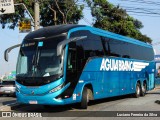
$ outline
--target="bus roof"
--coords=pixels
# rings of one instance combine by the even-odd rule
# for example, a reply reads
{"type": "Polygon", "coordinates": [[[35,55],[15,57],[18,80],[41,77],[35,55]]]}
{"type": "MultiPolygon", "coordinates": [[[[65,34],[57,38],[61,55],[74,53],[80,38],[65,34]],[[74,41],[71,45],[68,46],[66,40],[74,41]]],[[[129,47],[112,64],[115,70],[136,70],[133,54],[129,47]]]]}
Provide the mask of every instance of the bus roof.
{"type": "Polygon", "coordinates": [[[112,38],[116,40],[119,40],[135,44],[147,47],[152,47],[151,44],[148,44],[144,42],[128,37],[124,36],[114,33],[104,30],[92,27],[91,27],[84,25],[67,24],[66,25],[62,25],[50,26],[42,28],[39,29],[28,34],[24,39],[29,40],[33,40],[34,38],[38,38],[45,37],[45,38],[57,35],[63,33],[68,33],[69,31],[71,32],[79,30],[88,30],[95,34],[97,34],[101,36],[105,36],[109,38],[112,38]]]}
{"type": "Polygon", "coordinates": [[[38,30],[32,32],[27,35],[26,36],[24,39],[29,40],[33,40],[34,38],[38,38],[45,37],[45,38],[49,37],[63,33],[68,32],[70,29],[78,27],[85,27],[85,25],[80,25],[68,24],[66,25],[60,25],[50,26],[38,29],[38,30]]]}

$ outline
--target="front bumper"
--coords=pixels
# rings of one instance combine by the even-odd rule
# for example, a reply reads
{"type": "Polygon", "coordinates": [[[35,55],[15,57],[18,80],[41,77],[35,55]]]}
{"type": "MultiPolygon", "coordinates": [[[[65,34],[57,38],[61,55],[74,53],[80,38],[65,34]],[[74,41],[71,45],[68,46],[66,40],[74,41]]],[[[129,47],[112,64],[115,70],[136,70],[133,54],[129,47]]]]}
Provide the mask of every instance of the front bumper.
{"type": "Polygon", "coordinates": [[[7,94],[5,95],[10,94],[15,94],[15,90],[9,90],[11,89],[7,90],[0,90],[0,94],[7,94]]]}
{"type": "Polygon", "coordinates": [[[56,100],[55,95],[51,94],[49,94],[41,96],[30,96],[24,95],[20,93],[16,93],[17,98],[17,102],[25,104],[36,104],[51,105],[62,105],[66,103],[62,100],[57,99],[56,100]]]}
{"type": "Polygon", "coordinates": [[[41,95],[28,95],[24,94],[19,91],[20,92],[16,92],[17,100],[17,102],[25,104],[35,104],[50,105],[62,105],[75,103],[80,101],[79,100],[78,98],[79,98],[78,96],[76,100],[75,98],[73,101],[73,96],[70,97],[65,99],[61,99],[55,98],[61,94],[68,88],[69,84],[67,85],[60,90],[59,90],[55,92],[41,95]]]}

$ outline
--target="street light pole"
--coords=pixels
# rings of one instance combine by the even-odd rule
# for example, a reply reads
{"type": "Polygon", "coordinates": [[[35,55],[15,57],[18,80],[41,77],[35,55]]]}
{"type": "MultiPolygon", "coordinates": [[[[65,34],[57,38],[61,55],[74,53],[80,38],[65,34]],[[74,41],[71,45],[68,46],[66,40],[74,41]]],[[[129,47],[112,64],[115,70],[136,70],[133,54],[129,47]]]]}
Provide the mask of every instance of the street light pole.
{"type": "Polygon", "coordinates": [[[35,30],[39,29],[40,25],[40,20],[39,7],[39,1],[37,0],[35,0],[34,7],[34,30],[35,30]]]}
{"type": "Polygon", "coordinates": [[[39,29],[40,25],[40,15],[39,11],[40,13],[39,8],[39,1],[37,0],[35,0],[34,7],[34,20],[33,18],[29,11],[28,10],[24,3],[20,3],[14,4],[15,6],[18,5],[23,5],[25,9],[26,11],[27,9],[27,12],[29,15],[31,19],[34,24],[34,30],[35,30],[39,29]]]}
{"type": "Polygon", "coordinates": [[[31,19],[32,23],[34,23],[34,20],[32,16],[27,8],[24,3],[18,3],[13,5],[16,5],[14,6],[20,5],[24,6],[24,7],[31,19]]]}

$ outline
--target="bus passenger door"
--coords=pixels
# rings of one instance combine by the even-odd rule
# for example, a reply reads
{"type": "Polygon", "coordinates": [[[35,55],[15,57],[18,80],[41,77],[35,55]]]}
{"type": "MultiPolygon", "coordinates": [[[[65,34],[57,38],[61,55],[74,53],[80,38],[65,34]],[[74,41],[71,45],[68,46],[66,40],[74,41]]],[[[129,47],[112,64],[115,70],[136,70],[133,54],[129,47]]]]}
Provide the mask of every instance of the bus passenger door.
{"type": "Polygon", "coordinates": [[[153,62],[151,62],[146,70],[148,70],[146,72],[146,76],[148,81],[147,82],[147,90],[151,90],[154,89],[155,85],[155,63],[153,62]]]}
{"type": "Polygon", "coordinates": [[[150,70],[148,74],[148,86],[147,84],[148,88],[146,89],[151,90],[155,87],[155,76],[154,69],[150,69],[152,68],[148,69],[150,70]]]}
{"type": "Polygon", "coordinates": [[[154,73],[150,73],[149,76],[149,82],[148,86],[149,84],[148,89],[151,90],[154,88],[154,73]]]}
{"type": "Polygon", "coordinates": [[[73,93],[75,88],[78,81],[77,77],[76,62],[76,48],[73,46],[71,46],[75,43],[71,43],[69,44],[68,53],[67,60],[67,64],[66,68],[67,66],[66,70],[67,68],[66,73],[66,83],[69,83],[70,81],[70,85],[69,87],[66,91],[66,95],[68,96],[72,96],[73,93]]]}

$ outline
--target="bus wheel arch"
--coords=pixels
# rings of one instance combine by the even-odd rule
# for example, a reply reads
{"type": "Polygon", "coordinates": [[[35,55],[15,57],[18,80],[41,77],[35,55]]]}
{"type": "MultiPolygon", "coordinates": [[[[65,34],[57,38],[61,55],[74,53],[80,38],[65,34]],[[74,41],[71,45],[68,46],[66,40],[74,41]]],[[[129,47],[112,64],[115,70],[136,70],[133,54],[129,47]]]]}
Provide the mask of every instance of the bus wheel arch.
{"type": "Polygon", "coordinates": [[[93,100],[93,88],[91,84],[86,84],[83,88],[81,100],[80,104],[80,108],[85,109],[87,109],[88,104],[89,100],[93,100]]]}
{"type": "Polygon", "coordinates": [[[87,85],[84,86],[87,87],[89,94],[89,100],[94,100],[93,92],[94,94],[93,89],[93,88],[91,84],[87,84],[87,85]]]}
{"type": "Polygon", "coordinates": [[[141,85],[141,96],[145,96],[147,89],[147,82],[148,81],[144,80],[141,85]]]}
{"type": "Polygon", "coordinates": [[[138,98],[140,96],[141,84],[139,79],[136,84],[135,89],[134,97],[138,98]]]}

